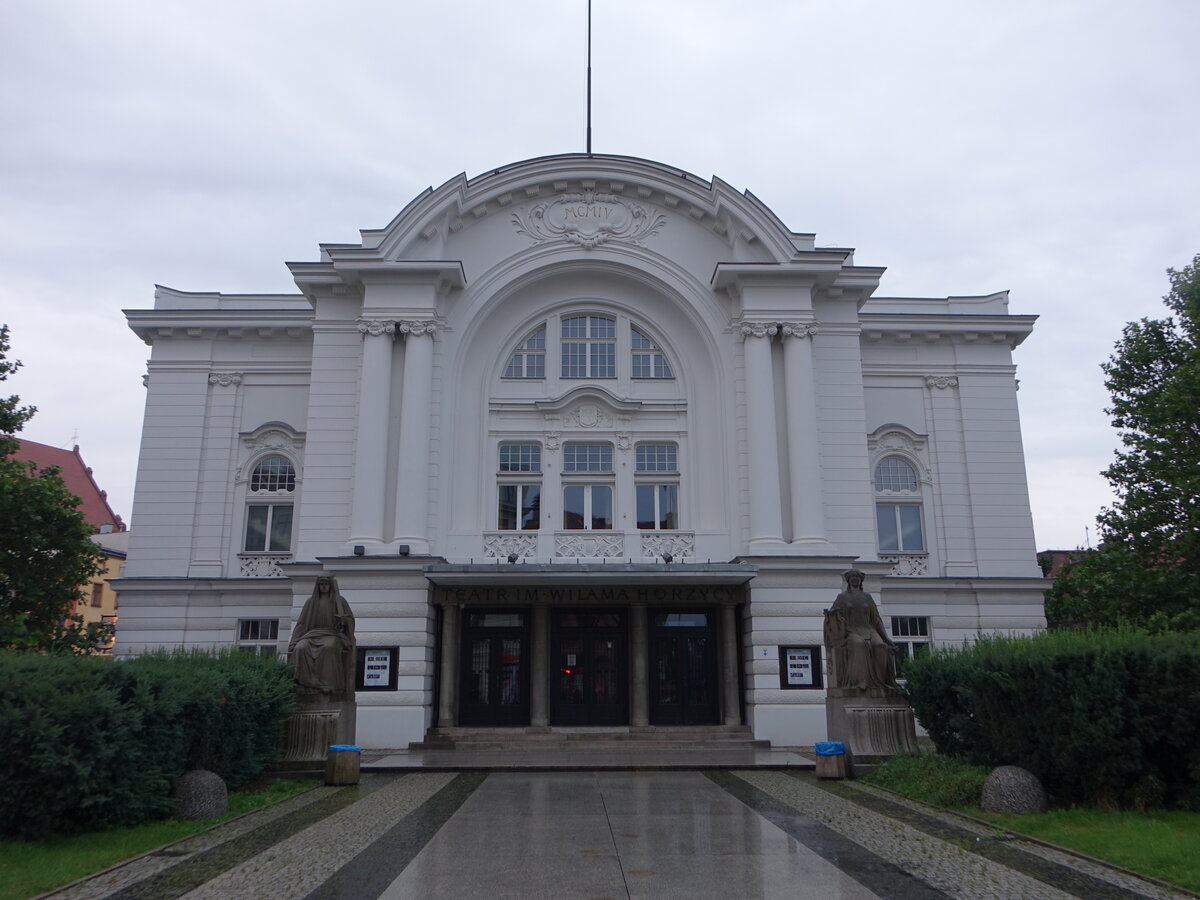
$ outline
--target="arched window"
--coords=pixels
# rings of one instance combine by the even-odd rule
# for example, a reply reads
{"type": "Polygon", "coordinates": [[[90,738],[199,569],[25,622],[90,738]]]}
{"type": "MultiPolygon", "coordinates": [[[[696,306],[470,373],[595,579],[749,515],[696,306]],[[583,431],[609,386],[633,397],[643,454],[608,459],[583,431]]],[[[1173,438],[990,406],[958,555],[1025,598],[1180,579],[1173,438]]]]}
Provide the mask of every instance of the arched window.
{"type": "Polygon", "coordinates": [[[922,520],[922,508],[919,481],[915,470],[909,462],[899,456],[889,456],[879,461],[874,472],[874,485],[876,497],[876,514],[879,551],[883,553],[924,553],[925,547],[922,520]]]}
{"type": "Polygon", "coordinates": [[[673,377],[673,373],[661,349],[635,325],[631,330],[631,373],[633,378],[648,379],[652,378],[669,379],[673,377]]]}
{"type": "Polygon", "coordinates": [[[616,329],[615,320],[605,316],[583,315],[566,317],[561,320],[561,377],[566,378],[616,378],[616,329]]]}
{"type": "Polygon", "coordinates": [[[519,378],[540,379],[545,377],[546,327],[542,325],[526,338],[511,355],[504,371],[504,378],[519,378]]]}
{"type": "Polygon", "coordinates": [[[296,472],[291,460],[279,455],[271,455],[259,460],[252,470],[249,482],[250,501],[247,507],[244,552],[289,552],[291,547],[296,472]]]}

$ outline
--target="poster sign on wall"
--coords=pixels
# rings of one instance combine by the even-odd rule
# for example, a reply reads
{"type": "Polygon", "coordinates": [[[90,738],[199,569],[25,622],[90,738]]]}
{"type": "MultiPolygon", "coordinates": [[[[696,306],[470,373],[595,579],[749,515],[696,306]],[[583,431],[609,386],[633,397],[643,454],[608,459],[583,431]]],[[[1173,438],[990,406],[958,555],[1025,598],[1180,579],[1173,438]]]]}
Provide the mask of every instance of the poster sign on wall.
{"type": "Polygon", "coordinates": [[[383,690],[397,690],[397,667],[398,647],[357,647],[356,689],[360,691],[383,690]]]}
{"type": "Polygon", "coordinates": [[[817,645],[779,646],[780,684],[781,689],[820,689],[823,685],[821,662],[821,647],[817,645]]]}

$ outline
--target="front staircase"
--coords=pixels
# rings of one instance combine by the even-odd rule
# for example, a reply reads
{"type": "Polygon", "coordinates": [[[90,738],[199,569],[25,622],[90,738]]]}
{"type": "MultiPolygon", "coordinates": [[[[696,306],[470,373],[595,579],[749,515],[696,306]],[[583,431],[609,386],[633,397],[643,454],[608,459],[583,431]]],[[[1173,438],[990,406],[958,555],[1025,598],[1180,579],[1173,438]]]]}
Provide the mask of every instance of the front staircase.
{"type": "Polygon", "coordinates": [[[458,727],[429,729],[423,741],[411,743],[408,749],[425,751],[440,750],[481,751],[630,750],[694,749],[721,750],[770,750],[770,741],[755,739],[748,726],[704,726],[624,726],[602,727],[458,727]]]}

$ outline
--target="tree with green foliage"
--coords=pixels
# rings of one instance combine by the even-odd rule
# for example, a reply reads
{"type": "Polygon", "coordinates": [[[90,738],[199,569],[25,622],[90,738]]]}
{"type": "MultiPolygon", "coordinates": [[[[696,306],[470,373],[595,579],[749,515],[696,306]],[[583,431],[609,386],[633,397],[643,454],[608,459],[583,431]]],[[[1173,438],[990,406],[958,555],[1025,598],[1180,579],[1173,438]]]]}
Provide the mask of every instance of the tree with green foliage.
{"type": "Polygon", "coordinates": [[[1128,323],[1104,371],[1112,402],[1108,411],[1123,443],[1113,464],[1103,473],[1116,492],[1117,502],[1098,516],[1100,546],[1064,569],[1047,596],[1046,615],[1053,626],[1109,625],[1124,621],[1159,629],[1186,630],[1200,627],[1200,258],[1198,254],[1188,267],[1168,270],[1172,291],[1163,299],[1172,316],[1128,323]]]}
{"type": "MultiPolygon", "coordinates": [[[[32,407],[22,407],[16,395],[0,399],[0,648],[85,652],[95,647],[102,636],[97,629],[86,629],[75,610],[83,586],[103,570],[103,553],[90,539],[93,530],[77,507],[81,501],[68,490],[55,466],[39,471],[33,463],[14,458],[20,444],[14,436],[37,410],[32,407]]],[[[19,361],[7,359],[9,327],[0,325],[0,381],[4,381],[22,365],[19,361]]]]}

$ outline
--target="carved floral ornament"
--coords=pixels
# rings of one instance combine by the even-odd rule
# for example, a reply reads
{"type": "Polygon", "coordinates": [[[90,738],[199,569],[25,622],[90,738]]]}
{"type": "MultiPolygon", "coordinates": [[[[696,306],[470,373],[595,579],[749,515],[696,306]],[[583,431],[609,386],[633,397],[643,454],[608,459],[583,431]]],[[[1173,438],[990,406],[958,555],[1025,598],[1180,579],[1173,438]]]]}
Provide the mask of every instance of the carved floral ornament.
{"type": "Polygon", "coordinates": [[[242,380],[242,373],[220,373],[214,372],[209,374],[208,379],[208,384],[224,387],[235,386],[240,384],[242,380]]]}
{"type": "Polygon", "coordinates": [[[816,335],[819,330],[818,325],[814,323],[783,323],[780,327],[781,332],[784,337],[789,337],[810,338],[816,335]]]}
{"type": "Polygon", "coordinates": [[[536,244],[557,240],[566,240],[587,250],[612,241],[620,241],[644,246],[644,241],[666,225],[666,217],[652,207],[646,207],[610,193],[598,193],[590,189],[579,193],[568,193],[548,202],[514,212],[511,220],[518,233],[531,237],[536,244]]]}
{"type": "Polygon", "coordinates": [[[612,425],[612,417],[599,407],[591,404],[583,404],[568,412],[565,418],[567,423],[583,428],[607,427],[612,425]]]}
{"type": "Polygon", "coordinates": [[[770,338],[778,334],[785,338],[789,337],[810,338],[818,334],[819,328],[816,323],[793,323],[751,322],[743,321],[738,327],[742,335],[746,338],[770,338]]]}
{"type": "Polygon", "coordinates": [[[404,320],[396,322],[396,327],[398,332],[403,335],[421,336],[424,335],[433,336],[437,329],[437,322],[429,320],[404,320]]]}
{"type": "Polygon", "coordinates": [[[931,389],[935,388],[941,390],[958,387],[959,382],[957,376],[926,376],[926,387],[931,389]]]}
{"type": "Polygon", "coordinates": [[[357,324],[357,329],[364,337],[371,336],[394,335],[395,331],[395,324],[391,322],[383,322],[372,320],[360,320],[357,324]]]}

